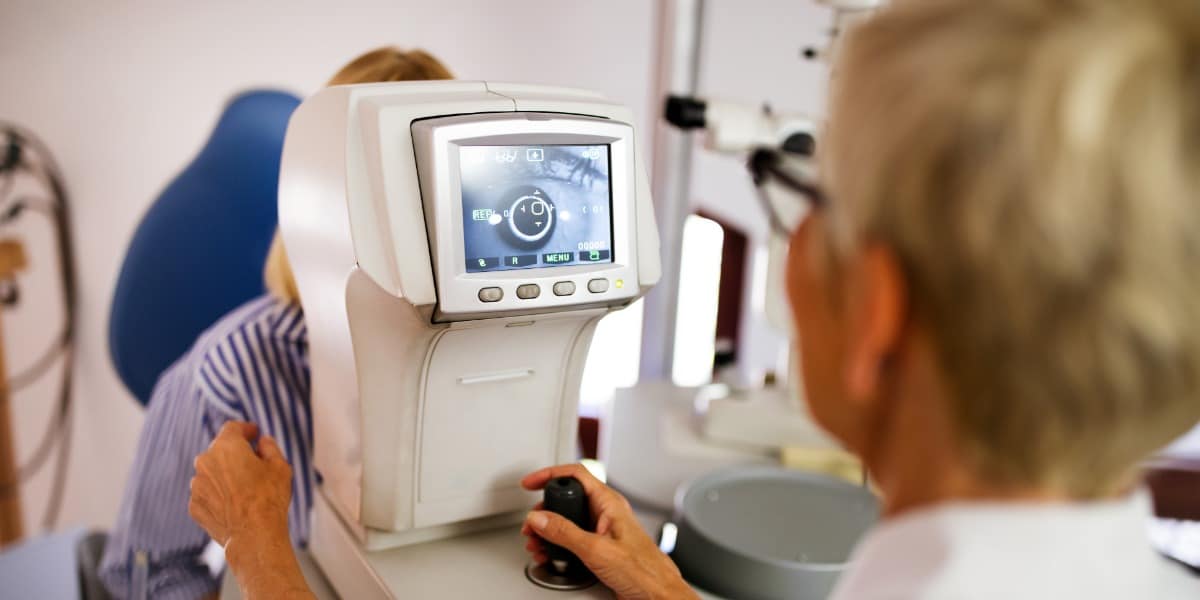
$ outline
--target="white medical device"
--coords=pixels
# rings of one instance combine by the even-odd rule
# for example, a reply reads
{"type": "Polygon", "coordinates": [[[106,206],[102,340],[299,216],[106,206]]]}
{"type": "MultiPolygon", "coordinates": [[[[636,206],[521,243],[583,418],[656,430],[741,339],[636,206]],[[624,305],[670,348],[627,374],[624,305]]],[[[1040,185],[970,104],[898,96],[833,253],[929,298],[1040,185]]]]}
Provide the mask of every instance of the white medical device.
{"type": "MultiPolygon", "coordinates": [[[[537,498],[518,487],[519,476],[536,468],[576,460],[577,394],[592,333],[599,318],[636,300],[660,278],[659,248],[649,189],[629,110],[588,92],[528,85],[446,81],[337,86],[322,90],[305,101],[292,116],[285,141],[280,178],[280,226],[304,308],[310,346],[315,465],[322,478],[320,501],[331,507],[364,552],[421,542],[515,521],[537,498]]],[[[312,549],[319,563],[334,549],[314,539],[312,549]]]]}

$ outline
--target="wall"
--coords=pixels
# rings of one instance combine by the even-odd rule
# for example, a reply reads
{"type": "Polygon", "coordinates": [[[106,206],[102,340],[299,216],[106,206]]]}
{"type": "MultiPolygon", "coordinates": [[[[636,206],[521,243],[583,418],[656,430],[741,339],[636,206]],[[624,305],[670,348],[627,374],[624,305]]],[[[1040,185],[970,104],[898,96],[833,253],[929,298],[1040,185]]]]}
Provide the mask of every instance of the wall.
{"type": "MultiPolygon", "coordinates": [[[[423,47],[437,54],[461,77],[550,83],[595,89],[634,108],[643,132],[651,114],[655,3],[644,1],[564,2],[552,0],[343,1],[339,3],[303,1],[115,2],[6,0],[0,22],[0,117],[33,129],[54,151],[72,193],[81,287],[79,353],[75,387],[75,435],[62,525],[109,526],[114,516],[143,415],[115,376],[105,345],[109,300],[125,247],[143,211],[173,175],[190,160],[206,138],[225,100],[241,89],[269,86],[307,93],[317,88],[343,63],[366,49],[386,44],[423,47]]],[[[25,239],[32,255],[32,271],[22,281],[26,302],[4,315],[4,339],[11,373],[23,370],[52,338],[60,317],[48,228],[27,218],[13,233],[25,239]]],[[[19,456],[28,457],[49,414],[55,388],[52,377],[14,396],[19,456]]],[[[48,470],[24,489],[25,518],[32,532],[48,493],[48,470]]]]}

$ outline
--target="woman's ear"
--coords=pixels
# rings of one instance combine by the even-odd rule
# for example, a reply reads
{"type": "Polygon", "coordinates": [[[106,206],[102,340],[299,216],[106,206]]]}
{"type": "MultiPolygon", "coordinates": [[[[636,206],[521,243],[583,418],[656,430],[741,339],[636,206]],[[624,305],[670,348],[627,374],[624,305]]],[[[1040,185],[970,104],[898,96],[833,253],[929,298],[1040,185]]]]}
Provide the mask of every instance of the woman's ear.
{"type": "Polygon", "coordinates": [[[869,242],[862,247],[852,262],[852,271],[846,281],[848,287],[846,291],[847,307],[846,386],[851,402],[868,403],[878,395],[880,383],[889,357],[898,351],[908,316],[908,286],[899,259],[891,248],[879,242],[869,242]]]}

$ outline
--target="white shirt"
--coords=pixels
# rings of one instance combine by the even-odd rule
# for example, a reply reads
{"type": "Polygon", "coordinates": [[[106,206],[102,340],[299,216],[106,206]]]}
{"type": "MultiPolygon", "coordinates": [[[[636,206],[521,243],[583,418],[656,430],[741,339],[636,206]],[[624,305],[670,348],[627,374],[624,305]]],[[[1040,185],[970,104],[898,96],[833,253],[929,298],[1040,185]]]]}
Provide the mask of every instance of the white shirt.
{"type": "Polygon", "coordinates": [[[1126,499],[1102,502],[1069,504],[997,503],[957,503],[914,512],[883,522],[869,533],[855,550],[851,565],[838,584],[830,600],[1070,600],[1200,600],[1200,581],[1152,550],[1147,533],[1149,497],[1140,492],[1126,499]]]}

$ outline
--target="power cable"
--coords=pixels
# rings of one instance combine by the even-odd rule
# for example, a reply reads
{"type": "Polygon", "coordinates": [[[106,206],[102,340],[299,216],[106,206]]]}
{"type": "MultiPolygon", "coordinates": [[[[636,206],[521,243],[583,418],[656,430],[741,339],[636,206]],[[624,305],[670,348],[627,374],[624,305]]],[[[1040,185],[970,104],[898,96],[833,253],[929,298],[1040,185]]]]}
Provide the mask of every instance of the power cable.
{"type": "Polygon", "coordinates": [[[43,528],[52,529],[58,519],[64,497],[72,432],[72,389],[77,312],[77,275],[70,223],[71,216],[69,198],[59,170],[48,148],[33,134],[14,124],[0,122],[0,131],[6,139],[0,150],[0,174],[4,179],[0,188],[0,224],[12,224],[27,210],[33,210],[51,219],[55,233],[58,263],[65,314],[63,327],[51,348],[42,354],[33,366],[12,378],[8,393],[23,389],[46,374],[57,359],[62,358],[61,378],[54,411],[30,459],[19,467],[15,481],[0,482],[0,497],[16,494],[20,487],[43,469],[52,455],[56,456],[50,494],[42,519],[43,528]],[[49,194],[48,200],[24,197],[9,200],[18,171],[28,173],[41,182],[49,194]]]}

